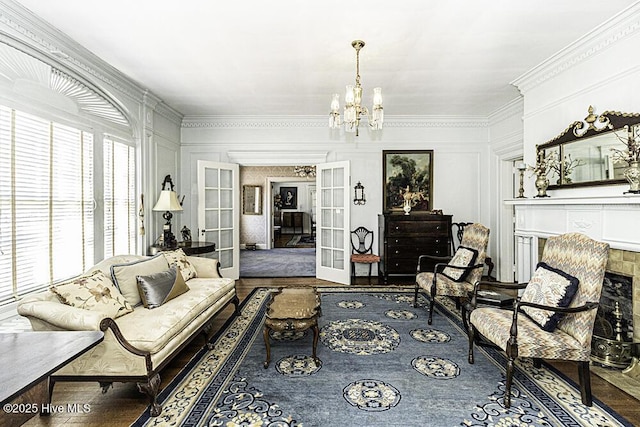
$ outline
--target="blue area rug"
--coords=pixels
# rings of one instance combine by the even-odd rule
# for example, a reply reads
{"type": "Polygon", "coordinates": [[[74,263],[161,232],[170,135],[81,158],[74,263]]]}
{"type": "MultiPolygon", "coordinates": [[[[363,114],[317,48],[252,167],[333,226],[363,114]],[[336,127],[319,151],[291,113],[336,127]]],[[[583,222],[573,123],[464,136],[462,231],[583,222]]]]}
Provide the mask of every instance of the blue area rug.
{"type": "Polygon", "coordinates": [[[215,339],[215,349],[201,351],[160,395],[163,411],[155,420],[144,413],[133,425],[280,426],[596,426],[627,426],[631,425],[596,399],[592,408],[582,406],[577,386],[546,365],[537,370],[529,360],[518,363],[515,374],[511,409],[504,409],[504,356],[498,351],[477,348],[475,365],[467,364],[467,339],[452,301],[439,299],[433,325],[427,325],[426,297],[421,294],[419,308],[412,307],[413,292],[407,288],[321,288],[322,312],[318,349],[319,365],[310,358],[312,333],[272,335],[272,362],[268,369],[264,369],[265,351],[262,328],[271,289],[258,289],[243,302],[241,316],[230,320],[215,339]]]}

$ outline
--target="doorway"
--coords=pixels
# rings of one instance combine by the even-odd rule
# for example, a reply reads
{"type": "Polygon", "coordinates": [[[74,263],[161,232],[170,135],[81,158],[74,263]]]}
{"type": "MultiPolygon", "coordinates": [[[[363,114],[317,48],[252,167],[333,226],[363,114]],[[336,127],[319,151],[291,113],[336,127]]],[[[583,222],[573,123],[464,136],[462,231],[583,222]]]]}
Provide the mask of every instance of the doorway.
{"type": "Polygon", "coordinates": [[[315,196],[316,179],[289,177],[266,176],[265,181],[264,209],[265,217],[266,245],[258,250],[241,250],[240,271],[240,278],[269,277],[316,277],[315,210],[316,203],[315,196]]]}

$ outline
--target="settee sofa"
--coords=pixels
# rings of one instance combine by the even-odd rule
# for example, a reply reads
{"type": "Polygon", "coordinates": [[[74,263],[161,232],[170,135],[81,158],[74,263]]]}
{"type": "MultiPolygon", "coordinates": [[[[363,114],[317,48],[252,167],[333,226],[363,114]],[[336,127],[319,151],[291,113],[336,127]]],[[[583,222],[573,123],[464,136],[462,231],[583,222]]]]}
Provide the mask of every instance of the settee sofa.
{"type": "Polygon", "coordinates": [[[18,313],[28,318],[34,331],[74,330],[78,331],[99,330],[104,332],[104,341],[51,375],[49,400],[56,381],[99,381],[105,394],[112,382],[137,382],[139,390],[149,396],[151,416],[159,415],[162,409],[157,400],[160,382],[159,371],[192,340],[203,333],[207,344],[212,318],[232,302],[235,307],[233,315],[237,315],[239,301],[236,294],[235,281],[221,276],[218,261],[214,259],[187,256],[181,251],[162,252],[154,257],[127,255],[111,257],[97,264],[80,277],[61,285],[56,285],[46,291],[26,297],[18,304],[18,313]],[[171,287],[168,295],[159,295],[155,282],[171,287]],[[177,286],[165,280],[170,274],[177,286]]]}

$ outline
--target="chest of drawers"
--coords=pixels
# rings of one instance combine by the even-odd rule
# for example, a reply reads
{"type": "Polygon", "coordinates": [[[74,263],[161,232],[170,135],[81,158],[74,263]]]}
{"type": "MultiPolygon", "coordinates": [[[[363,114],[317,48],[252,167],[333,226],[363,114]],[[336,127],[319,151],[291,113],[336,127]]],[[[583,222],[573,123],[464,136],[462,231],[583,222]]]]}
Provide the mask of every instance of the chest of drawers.
{"type": "MultiPolygon", "coordinates": [[[[402,213],[389,213],[378,216],[379,247],[381,259],[380,266],[380,273],[387,283],[389,275],[416,275],[417,261],[420,255],[427,255],[446,256],[450,254],[451,230],[451,215],[416,214],[406,215],[402,213]]],[[[430,269],[434,266],[426,266],[430,269]]]]}

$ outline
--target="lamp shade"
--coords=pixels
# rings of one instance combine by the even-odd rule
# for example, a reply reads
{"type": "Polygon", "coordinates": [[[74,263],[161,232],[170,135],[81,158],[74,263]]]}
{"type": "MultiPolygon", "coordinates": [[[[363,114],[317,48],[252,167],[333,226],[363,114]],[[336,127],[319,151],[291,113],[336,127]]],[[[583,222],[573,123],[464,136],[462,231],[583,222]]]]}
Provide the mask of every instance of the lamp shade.
{"type": "Polygon", "coordinates": [[[183,211],[182,207],[179,202],[175,191],[166,190],[162,190],[157,202],[153,208],[153,211],[183,211]]]}

